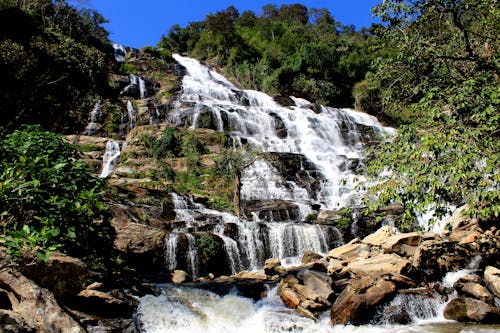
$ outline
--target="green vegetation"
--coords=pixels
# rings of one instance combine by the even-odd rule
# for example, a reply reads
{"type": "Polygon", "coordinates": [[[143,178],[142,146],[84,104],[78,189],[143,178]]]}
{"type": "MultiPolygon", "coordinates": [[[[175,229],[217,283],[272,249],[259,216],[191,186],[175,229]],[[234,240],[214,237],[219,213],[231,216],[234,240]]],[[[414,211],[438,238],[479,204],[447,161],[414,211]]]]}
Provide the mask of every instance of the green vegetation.
{"type": "Polygon", "coordinates": [[[382,53],[384,48],[373,35],[370,30],[355,31],[354,26],[346,26],[335,20],[328,10],[308,8],[300,4],[279,6],[267,5],[262,8],[262,15],[258,16],[253,12],[245,11],[240,14],[236,8],[231,6],[214,14],[207,15],[204,21],[190,23],[185,29],[175,24],[159,42],[160,47],[179,53],[187,52],[191,56],[203,60],[220,68],[245,88],[258,89],[268,92],[301,97],[335,106],[352,106],[354,102],[351,92],[356,82],[361,81],[377,55],[382,53]]]}
{"type": "Polygon", "coordinates": [[[0,158],[2,162],[0,169],[0,224],[3,241],[8,253],[19,255],[35,249],[42,259],[48,258],[49,251],[57,249],[68,252],[80,254],[91,247],[89,241],[97,242],[99,227],[93,223],[93,219],[101,217],[104,212],[104,207],[101,201],[103,188],[100,182],[91,176],[91,171],[79,160],[76,148],[63,142],[62,138],[55,134],[43,131],[40,126],[29,126],[5,136],[0,137],[0,158]]]}
{"type": "Polygon", "coordinates": [[[414,214],[435,207],[435,217],[440,217],[448,211],[449,205],[469,204],[469,214],[484,223],[494,223],[500,214],[499,167],[499,155],[500,59],[499,54],[500,8],[495,0],[478,1],[420,0],[405,1],[389,0],[376,7],[374,12],[388,25],[379,31],[387,45],[399,53],[381,60],[376,73],[367,78],[364,84],[375,94],[370,100],[383,104],[384,113],[402,125],[392,143],[375,152],[376,158],[370,159],[368,171],[375,176],[385,169],[392,171],[382,183],[375,186],[374,191],[380,195],[376,205],[383,205],[392,201],[401,202],[405,208],[404,220],[414,220],[414,214]]]}
{"type": "Polygon", "coordinates": [[[34,0],[19,1],[7,0],[0,3],[0,72],[2,76],[0,83],[0,111],[1,116],[0,125],[13,130],[25,123],[40,124],[45,128],[59,131],[73,129],[80,119],[86,119],[90,109],[98,96],[104,96],[108,90],[108,75],[113,65],[113,50],[108,39],[108,32],[101,26],[107,21],[95,11],[72,7],[66,1],[34,0]]]}
{"type": "Polygon", "coordinates": [[[216,242],[210,235],[204,234],[198,239],[197,245],[199,250],[200,250],[204,257],[209,258],[214,258],[216,255],[218,251],[218,247],[216,242]]]}

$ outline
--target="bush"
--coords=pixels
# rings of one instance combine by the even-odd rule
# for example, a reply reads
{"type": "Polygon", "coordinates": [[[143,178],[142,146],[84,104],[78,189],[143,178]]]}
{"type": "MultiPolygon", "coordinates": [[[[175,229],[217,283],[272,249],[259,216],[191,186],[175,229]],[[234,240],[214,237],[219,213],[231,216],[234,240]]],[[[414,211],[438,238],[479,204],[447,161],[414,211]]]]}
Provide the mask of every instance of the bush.
{"type": "Polygon", "coordinates": [[[0,138],[0,144],[3,148],[0,152],[0,157],[3,162],[0,168],[0,228],[9,254],[21,255],[31,250],[36,250],[41,258],[46,259],[51,250],[71,251],[85,245],[91,234],[97,232],[92,220],[102,214],[105,209],[100,200],[103,186],[100,180],[92,177],[90,169],[82,162],[77,160],[78,152],[75,147],[64,142],[60,136],[43,130],[38,126],[27,126],[22,129],[0,138]]]}

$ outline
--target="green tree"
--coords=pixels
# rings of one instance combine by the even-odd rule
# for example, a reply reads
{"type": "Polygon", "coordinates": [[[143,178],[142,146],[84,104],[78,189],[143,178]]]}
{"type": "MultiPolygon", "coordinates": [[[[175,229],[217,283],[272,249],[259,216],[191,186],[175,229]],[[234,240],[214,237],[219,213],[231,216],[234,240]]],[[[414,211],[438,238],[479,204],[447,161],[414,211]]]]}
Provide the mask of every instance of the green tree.
{"type": "Polygon", "coordinates": [[[476,0],[453,1],[442,0],[398,1],[392,0],[377,6],[376,12],[388,25],[382,32],[387,43],[398,49],[399,53],[382,61],[374,79],[380,83],[384,110],[399,122],[406,124],[398,129],[398,134],[391,143],[375,153],[377,157],[369,160],[369,171],[375,175],[386,168],[392,173],[374,188],[379,194],[379,203],[383,204],[392,201],[402,202],[406,209],[408,219],[413,219],[413,214],[435,207],[437,218],[444,214],[450,205],[469,205],[469,213],[484,223],[495,221],[500,214],[499,167],[499,117],[500,91],[498,66],[500,41],[497,36],[500,26],[500,11],[495,0],[480,1],[476,0]]]}

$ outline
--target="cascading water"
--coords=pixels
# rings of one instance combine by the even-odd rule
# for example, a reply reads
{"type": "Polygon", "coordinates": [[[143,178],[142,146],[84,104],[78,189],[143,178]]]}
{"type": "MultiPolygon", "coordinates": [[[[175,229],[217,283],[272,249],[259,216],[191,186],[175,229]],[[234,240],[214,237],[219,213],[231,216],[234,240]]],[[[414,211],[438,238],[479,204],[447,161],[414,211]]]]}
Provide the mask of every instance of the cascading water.
{"type": "Polygon", "coordinates": [[[127,109],[129,121],[129,126],[130,128],[134,128],[136,126],[137,118],[136,112],[134,108],[133,104],[131,100],[128,100],[127,103],[127,109]]]}
{"type": "Polygon", "coordinates": [[[352,162],[362,160],[367,135],[380,136],[393,131],[384,127],[373,116],[347,109],[337,109],[321,106],[318,114],[308,107],[311,104],[304,100],[296,99],[296,106],[284,107],[279,105],[269,96],[258,91],[240,90],[219,74],[202,65],[197,60],[174,55],[175,59],[188,70],[183,80],[183,92],[170,120],[175,124],[196,129],[201,114],[208,110],[218,131],[228,131],[234,142],[247,141],[252,147],[263,147],[271,153],[288,153],[299,154],[312,163],[321,175],[320,188],[314,199],[306,192],[292,188],[285,182],[277,183],[275,172],[262,172],[263,165],[257,163],[244,173],[242,192],[243,198],[251,198],[257,188],[260,200],[281,198],[299,203],[303,217],[311,212],[306,209],[313,201],[321,204],[323,208],[335,208],[360,204],[359,196],[354,189],[360,177],[348,167],[352,162]],[[256,187],[256,181],[260,184],[268,184],[268,187],[256,187]]]}
{"type": "Polygon", "coordinates": [[[100,102],[96,102],[93,109],[90,114],[90,121],[87,125],[83,133],[84,135],[88,135],[91,136],[95,134],[99,128],[102,120],[101,104],[100,102]]]}
{"type": "Polygon", "coordinates": [[[99,178],[105,178],[109,176],[113,171],[119,161],[120,153],[120,145],[117,141],[109,140],[106,144],[106,150],[103,156],[103,165],[101,173],[99,178]]]}

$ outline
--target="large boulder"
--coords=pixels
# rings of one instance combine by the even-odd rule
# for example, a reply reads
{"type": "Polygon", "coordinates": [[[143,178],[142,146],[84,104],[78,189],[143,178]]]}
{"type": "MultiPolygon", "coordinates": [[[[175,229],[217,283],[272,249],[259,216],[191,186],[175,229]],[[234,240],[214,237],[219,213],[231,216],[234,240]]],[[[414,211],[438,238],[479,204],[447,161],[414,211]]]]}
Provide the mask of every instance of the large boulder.
{"type": "Polygon", "coordinates": [[[413,231],[412,233],[405,233],[391,236],[386,239],[382,244],[382,248],[385,253],[396,253],[400,255],[407,256],[412,256],[415,252],[417,247],[422,240],[422,235],[413,231]]]}
{"type": "Polygon", "coordinates": [[[0,287],[10,292],[10,299],[12,307],[12,312],[24,321],[28,326],[33,328],[38,332],[55,332],[84,333],[85,331],[77,321],[76,321],[59,306],[53,294],[46,289],[40,287],[17,271],[11,270],[2,270],[0,273],[0,287]]]}
{"type": "Polygon", "coordinates": [[[382,254],[377,256],[365,259],[358,259],[351,262],[346,266],[348,270],[358,276],[369,276],[374,277],[387,275],[390,276],[396,276],[400,275],[409,276],[413,275],[413,267],[409,261],[395,254],[382,254]]]}
{"type": "Polygon", "coordinates": [[[391,236],[395,234],[390,226],[383,226],[375,232],[365,237],[362,241],[363,244],[365,244],[373,246],[380,246],[391,236]]]}
{"type": "Polygon", "coordinates": [[[320,297],[322,301],[325,300],[332,301],[334,297],[334,292],[331,286],[333,282],[331,277],[325,273],[306,269],[302,269],[298,272],[297,277],[301,282],[305,286],[309,288],[314,291],[314,293],[320,297]]]}
{"type": "Polygon", "coordinates": [[[89,276],[86,265],[78,259],[53,251],[47,261],[36,260],[29,264],[21,266],[20,271],[28,278],[32,280],[40,286],[50,290],[59,299],[66,299],[77,295],[84,287],[84,282],[89,276]]]}
{"type": "Polygon", "coordinates": [[[360,279],[354,279],[343,291],[336,300],[331,309],[331,321],[332,325],[341,324],[349,324],[360,325],[369,323],[369,322],[377,310],[377,306],[389,300],[396,293],[396,285],[392,282],[381,279],[377,279],[367,276],[360,279]]]}
{"type": "Polygon", "coordinates": [[[369,256],[370,252],[370,248],[368,245],[357,242],[356,238],[349,243],[336,248],[331,250],[328,254],[328,258],[343,260],[352,260],[359,257],[365,258],[369,256]]]}
{"type": "Polygon", "coordinates": [[[492,306],[482,301],[470,298],[462,297],[454,299],[448,303],[444,311],[444,316],[445,318],[462,322],[496,323],[500,322],[500,309],[492,306]]]}
{"type": "Polygon", "coordinates": [[[446,272],[455,271],[464,267],[469,262],[472,255],[471,251],[465,247],[455,242],[451,242],[439,240],[424,240],[418,247],[415,253],[413,262],[415,267],[426,273],[430,280],[439,280],[446,272]]]}
{"type": "Polygon", "coordinates": [[[484,272],[484,281],[485,281],[488,288],[496,297],[500,297],[500,269],[497,268],[492,266],[487,266],[484,272]]]}
{"type": "Polygon", "coordinates": [[[85,313],[95,315],[104,318],[132,318],[133,313],[138,305],[138,301],[130,297],[125,296],[122,292],[115,291],[116,296],[111,294],[110,292],[104,292],[97,290],[87,289],[80,292],[77,297],[72,303],[72,308],[85,313]]]}

